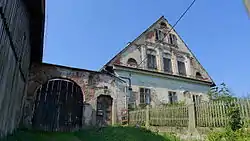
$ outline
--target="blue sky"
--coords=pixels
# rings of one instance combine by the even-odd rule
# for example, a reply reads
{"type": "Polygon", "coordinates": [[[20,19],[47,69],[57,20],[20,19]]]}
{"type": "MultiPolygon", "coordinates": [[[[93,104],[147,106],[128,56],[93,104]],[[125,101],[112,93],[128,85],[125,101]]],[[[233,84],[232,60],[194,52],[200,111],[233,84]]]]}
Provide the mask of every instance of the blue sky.
{"type": "MultiPolygon", "coordinates": [[[[47,0],[47,15],[44,54],[43,61],[50,63],[94,70],[98,70],[108,61],[122,49],[124,48],[126,44],[134,39],[159,18],[163,15],[172,25],[193,0],[159,0],[155,1],[151,0],[81,0],[47,0]]],[[[241,96],[250,93],[250,58],[250,19],[247,15],[246,10],[241,0],[198,0],[191,9],[175,28],[176,30],[217,84],[225,82],[234,93],[241,96]]]]}

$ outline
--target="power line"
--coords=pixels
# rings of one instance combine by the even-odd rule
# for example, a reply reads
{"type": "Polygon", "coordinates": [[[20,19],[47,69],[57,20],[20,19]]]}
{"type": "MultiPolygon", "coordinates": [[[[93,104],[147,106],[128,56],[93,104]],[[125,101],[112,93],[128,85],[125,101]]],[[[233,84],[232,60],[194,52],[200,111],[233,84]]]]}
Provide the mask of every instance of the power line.
{"type": "MultiPolygon", "coordinates": [[[[158,42],[163,42],[164,39],[174,28],[185,15],[190,9],[194,4],[196,1],[197,0],[193,0],[192,2],[188,7],[182,14],[171,28],[164,36],[164,38],[163,38],[158,42]]],[[[137,68],[147,59],[147,55],[137,66],[137,68]]],[[[151,53],[150,51],[151,54],[153,50],[155,50],[156,46],[157,47],[156,45],[153,49],[152,51],[151,49],[151,53]]]]}

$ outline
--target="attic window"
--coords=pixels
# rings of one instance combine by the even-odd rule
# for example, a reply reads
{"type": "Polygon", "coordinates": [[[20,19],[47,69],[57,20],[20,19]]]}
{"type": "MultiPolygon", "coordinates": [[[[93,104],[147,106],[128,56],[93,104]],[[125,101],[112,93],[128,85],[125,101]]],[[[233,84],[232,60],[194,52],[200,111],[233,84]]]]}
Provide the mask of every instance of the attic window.
{"type": "Polygon", "coordinates": [[[129,58],[127,62],[127,65],[131,67],[137,67],[137,61],[133,58],[129,58]]]}
{"type": "Polygon", "coordinates": [[[203,79],[203,78],[200,72],[196,72],[196,78],[199,79],[203,79]]]}
{"type": "Polygon", "coordinates": [[[163,40],[165,37],[165,32],[164,34],[161,30],[155,29],[155,40],[158,41],[163,41],[163,40]]]}
{"type": "Polygon", "coordinates": [[[166,28],[167,26],[165,22],[161,22],[160,25],[161,28],[166,28]]]}
{"type": "Polygon", "coordinates": [[[169,34],[169,43],[175,46],[179,45],[177,43],[177,37],[173,34],[169,34]]]}

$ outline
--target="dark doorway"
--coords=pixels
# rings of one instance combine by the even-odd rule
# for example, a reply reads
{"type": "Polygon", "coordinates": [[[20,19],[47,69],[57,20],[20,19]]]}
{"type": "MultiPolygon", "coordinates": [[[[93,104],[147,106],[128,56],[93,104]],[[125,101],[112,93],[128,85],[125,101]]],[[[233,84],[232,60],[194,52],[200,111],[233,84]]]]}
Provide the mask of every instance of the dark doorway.
{"type": "Polygon", "coordinates": [[[35,108],[33,117],[32,122],[33,128],[40,130],[51,131],[71,131],[80,128],[82,125],[82,113],[83,99],[83,95],[80,87],[74,82],[69,80],[61,79],[53,79],[42,85],[37,91],[37,95],[35,103],[35,108]]]}
{"type": "Polygon", "coordinates": [[[97,124],[101,126],[110,125],[112,124],[112,102],[113,100],[111,96],[105,95],[100,95],[99,97],[98,95],[97,102],[97,124]]]}

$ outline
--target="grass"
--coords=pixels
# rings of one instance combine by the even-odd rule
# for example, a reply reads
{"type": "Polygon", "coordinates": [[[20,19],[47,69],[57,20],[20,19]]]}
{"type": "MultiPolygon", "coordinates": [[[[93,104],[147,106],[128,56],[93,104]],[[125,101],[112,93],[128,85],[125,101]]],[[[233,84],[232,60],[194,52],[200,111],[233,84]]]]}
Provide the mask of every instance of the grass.
{"type": "Polygon", "coordinates": [[[170,135],[166,135],[166,134],[162,136],[152,132],[143,128],[125,127],[107,127],[99,130],[95,129],[84,130],[76,132],[43,132],[27,130],[22,130],[18,131],[12,135],[8,136],[4,141],[178,141],[175,137],[170,135]]]}

